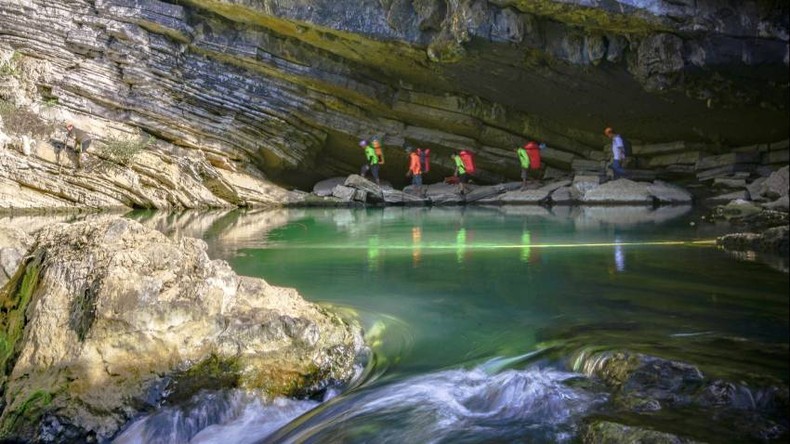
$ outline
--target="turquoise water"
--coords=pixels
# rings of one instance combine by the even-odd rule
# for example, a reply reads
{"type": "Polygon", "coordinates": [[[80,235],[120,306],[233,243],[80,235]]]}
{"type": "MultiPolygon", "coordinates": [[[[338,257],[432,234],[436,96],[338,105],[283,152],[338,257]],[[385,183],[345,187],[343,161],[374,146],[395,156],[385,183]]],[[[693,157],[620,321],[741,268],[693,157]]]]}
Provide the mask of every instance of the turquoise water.
{"type": "MultiPolygon", "coordinates": [[[[392,336],[384,336],[395,356],[385,356],[388,362],[398,361],[386,371],[389,377],[472,363],[498,356],[518,355],[558,341],[564,346],[626,346],[682,358],[713,338],[745,338],[760,344],[788,344],[788,276],[758,263],[738,262],[708,242],[715,236],[715,228],[690,226],[693,215],[681,215],[666,221],[612,216],[605,210],[574,217],[546,215],[506,215],[494,209],[392,209],[347,211],[304,211],[248,248],[241,247],[228,261],[239,274],[262,277],[274,285],[294,287],[309,300],[353,307],[370,321],[386,325],[392,336]]],[[[721,373],[732,370],[729,357],[712,354],[702,363],[721,373]]],[[[767,363],[776,377],[787,379],[787,363],[767,363]]]]}
{"type": "MultiPolygon", "coordinates": [[[[565,441],[577,439],[576,423],[603,401],[598,394],[572,388],[563,382],[579,376],[573,362],[592,352],[625,350],[690,362],[710,378],[721,378],[755,386],[788,383],[788,274],[761,262],[737,260],[710,242],[719,234],[732,230],[728,225],[707,223],[689,207],[560,208],[551,211],[538,207],[507,208],[402,208],[343,210],[282,210],[275,212],[232,212],[206,218],[139,219],[163,230],[205,238],[212,257],[226,259],[238,274],[261,277],[273,285],[294,287],[308,300],[348,308],[358,313],[376,356],[359,386],[320,405],[287,405],[292,418],[254,434],[250,424],[264,424],[269,413],[232,421],[192,442],[255,441],[362,442],[416,442],[565,441]]],[[[685,433],[714,442],[727,442],[726,424],[687,425],[685,433]]]]}

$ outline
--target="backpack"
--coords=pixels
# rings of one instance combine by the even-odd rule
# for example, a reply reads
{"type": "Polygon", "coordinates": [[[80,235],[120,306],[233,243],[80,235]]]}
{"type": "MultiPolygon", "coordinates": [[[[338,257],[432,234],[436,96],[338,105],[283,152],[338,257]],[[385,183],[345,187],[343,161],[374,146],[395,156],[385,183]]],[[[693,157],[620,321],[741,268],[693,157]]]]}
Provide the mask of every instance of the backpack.
{"type": "Polygon", "coordinates": [[[384,157],[382,147],[380,142],[378,138],[374,138],[372,142],[375,152],[378,158],[378,163],[380,164],[384,164],[384,157]]]}
{"type": "Polygon", "coordinates": [[[620,136],[623,143],[623,150],[626,158],[631,157],[632,157],[632,147],[631,142],[627,139],[621,136],[620,136]]]}
{"type": "Polygon", "coordinates": [[[461,150],[458,156],[460,156],[467,174],[475,174],[475,168],[473,156],[472,152],[465,150],[461,150]]]}
{"type": "Polygon", "coordinates": [[[422,172],[425,173],[430,170],[430,149],[422,149],[418,148],[417,153],[419,157],[420,165],[422,172]]]}

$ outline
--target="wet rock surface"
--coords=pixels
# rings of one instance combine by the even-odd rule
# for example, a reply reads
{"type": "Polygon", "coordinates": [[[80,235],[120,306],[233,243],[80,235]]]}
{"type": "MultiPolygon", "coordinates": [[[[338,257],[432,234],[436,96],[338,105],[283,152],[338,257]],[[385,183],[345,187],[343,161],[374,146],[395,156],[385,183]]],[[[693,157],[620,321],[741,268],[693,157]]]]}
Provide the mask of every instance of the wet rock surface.
{"type": "Polygon", "coordinates": [[[158,232],[127,219],[105,216],[86,222],[53,225],[40,230],[17,278],[3,289],[3,338],[13,351],[3,350],[3,408],[0,417],[0,439],[31,441],[107,441],[133,416],[157,407],[171,398],[186,399],[202,388],[235,387],[259,390],[266,396],[308,396],[325,390],[329,385],[346,383],[357,374],[356,360],[364,350],[359,325],[323,308],[305,301],[292,289],[269,286],[264,280],[237,276],[224,261],[209,260],[204,242],[185,237],[173,242],[158,232]],[[10,322],[24,312],[24,323],[10,322]]]}
{"type": "Polygon", "coordinates": [[[628,352],[604,352],[581,360],[578,370],[603,383],[606,388],[592,388],[609,393],[609,402],[601,408],[599,413],[586,419],[582,434],[583,443],[619,442],[650,442],[673,443],[708,442],[781,442],[787,438],[790,424],[786,415],[790,393],[787,386],[780,384],[754,387],[743,383],[708,378],[695,366],[685,362],[628,352]],[[707,424],[728,432],[716,437],[704,436],[704,432],[698,436],[689,436],[684,424],[707,424]]]}

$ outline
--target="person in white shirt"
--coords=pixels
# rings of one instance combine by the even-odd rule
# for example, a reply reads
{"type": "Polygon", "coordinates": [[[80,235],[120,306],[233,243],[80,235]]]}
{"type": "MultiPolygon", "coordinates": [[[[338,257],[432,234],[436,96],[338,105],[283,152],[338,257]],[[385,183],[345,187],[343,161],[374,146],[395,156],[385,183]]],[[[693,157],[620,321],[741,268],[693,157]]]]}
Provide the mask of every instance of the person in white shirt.
{"type": "Polygon", "coordinates": [[[604,130],[604,134],[612,140],[612,154],[613,160],[611,166],[613,173],[613,178],[617,179],[625,176],[625,171],[623,167],[626,158],[625,147],[622,137],[614,132],[613,128],[608,127],[604,130]]]}

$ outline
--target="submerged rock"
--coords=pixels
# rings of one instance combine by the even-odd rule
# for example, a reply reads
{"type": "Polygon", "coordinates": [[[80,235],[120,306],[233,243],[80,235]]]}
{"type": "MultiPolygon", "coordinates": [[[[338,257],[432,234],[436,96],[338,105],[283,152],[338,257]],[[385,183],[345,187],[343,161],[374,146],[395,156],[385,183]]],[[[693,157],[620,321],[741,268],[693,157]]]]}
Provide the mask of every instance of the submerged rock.
{"type": "Polygon", "coordinates": [[[768,229],[761,233],[735,233],[722,236],[717,239],[717,244],[727,250],[744,251],[752,251],[787,256],[790,251],[790,229],[786,226],[781,226],[768,229]]]}
{"type": "Polygon", "coordinates": [[[607,421],[596,421],[586,426],[582,434],[582,442],[586,444],[620,444],[641,443],[664,444],[690,444],[698,442],[690,439],[677,436],[673,434],[651,430],[647,428],[625,425],[607,421]]]}
{"type": "Polygon", "coordinates": [[[574,368],[605,384],[611,402],[601,410],[614,417],[638,420],[644,427],[632,427],[614,422],[591,419],[583,435],[584,442],[665,442],[670,443],[693,442],[689,438],[676,436],[673,431],[684,430],[683,422],[728,424],[725,441],[738,442],[757,440],[764,441],[781,440],[787,437],[789,424],[786,415],[788,403],[788,387],[782,384],[755,387],[723,380],[706,378],[698,368],[690,363],[623,351],[618,352],[583,353],[574,360],[574,368]],[[677,417],[682,413],[682,420],[677,417]]]}
{"type": "Polygon", "coordinates": [[[201,388],[236,387],[261,389],[270,395],[305,396],[321,391],[329,384],[349,381],[355,374],[355,360],[364,349],[358,325],[301,298],[295,290],[271,286],[261,279],[237,276],[224,261],[208,259],[205,242],[187,237],[174,242],[160,233],[128,219],[112,218],[98,222],[54,225],[43,229],[18,281],[8,284],[2,295],[5,307],[17,300],[17,313],[24,313],[23,334],[8,335],[10,323],[0,325],[6,328],[4,339],[17,339],[11,355],[4,355],[4,407],[0,421],[0,438],[29,441],[108,440],[134,415],[175,397],[187,397],[201,388]]]}

